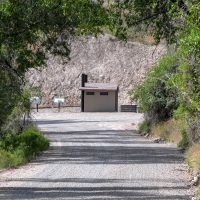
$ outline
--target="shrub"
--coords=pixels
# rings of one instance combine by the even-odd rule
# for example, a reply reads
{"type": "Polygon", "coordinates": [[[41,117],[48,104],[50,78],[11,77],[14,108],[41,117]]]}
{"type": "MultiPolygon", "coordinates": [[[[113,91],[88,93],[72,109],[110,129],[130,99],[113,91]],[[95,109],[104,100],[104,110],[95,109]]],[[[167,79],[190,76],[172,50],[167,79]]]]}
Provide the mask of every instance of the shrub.
{"type": "Polygon", "coordinates": [[[42,151],[48,148],[49,144],[47,139],[37,130],[34,128],[32,127],[30,128],[21,134],[20,133],[19,140],[19,147],[23,148],[25,153],[26,158],[27,157],[31,157],[36,155],[41,151],[42,151]]]}
{"type": "Polygon", "coordinates": [[[188,121],[187,119],[188,123],[188,127],[190,135],[190,140],[191,142],[195,142],[195,143],[199,141],[200,141],[200,118],[199,116],[195,118],[190,118],[188,121]]]}
{"type": "Polygon", "coordinates": [[[180,129],[180,127],[182,127],[184,126],[182,122],[183,121],[179,121],[172,119],[169,120],[165,122],[161,122],[158,124],[152,127],[151,133],[155,136],[165,140],[165,141],[172,142],[177,144],[181,141],[182,137],[180,129]]]}
{"type": "Polygon", "coordinates": [[[27,130],[18,135],[14,134],[8,134],[2,138],[2,140],[0,144],[0,168],[12,167],[20,165],[25,163],[37,155],[42,151],[47,149],[49,145],[49,143],[47,139],[34,127],[29,127],[27,130]]]}
{"type": "Polygon", "coordinates": [[[3,136],[1,141],[0,142],[0,149],[4,149],[6,151],[14,151],[17,147],[19,144],[17,143],[19,143],[18,139],[18,135],[17,134],[9,133],[3,136]]]}
{"type": "Polygon", "coordinates": [[[0,150],[0,168],[11,167],[15,166],[14,165],[14,158],[13,154],[9,152],[4,150],[0,150]]]}
{"type": "Polygon", "coordinates": [[[142,135],[149,133],[151,130],[151,123],[150,122],[145,120],[145,121],[140,124],[139,127],[139,133],[142,135]]]}
{"type": "Polygon", "coordinates": [[[187,151],[186,154],[186,161],[191,169],[193,169],[193,170],[195,173],[199,171],[200,169],[200,144],[198,143],[193,144],[187,151]]]}
{"type": "Polygon", "coordinates": [[[19,79],[15,77],[17,76],[10,76],[10,74],[3,68],[5,67],[1,67],[0,74],[0,117],[0,130],[3,124],[4,125],[7,120],[8,117],[12,112],[18,101],[19,95],[20,91],[21,92],[19,84],[19,79]]]}
{"type": "Polygon", "coordinates": [[[176,92],[175,94],[173,90],[166,88],[166,84],[170,76],[176,72],[176,69],[178,65],[177,56],[168,55],[163,58],[162,58],[158,64],[158,65],[154,66],[148,75],[143,83],[139,85],[131,91],[128,93],[130,94],[132,99],[137,101],[141,107],[142,111],[146,113],[146,119],[152,123],[153,124],[155,124],[161,121],[163,121],[167,120],[171,117],[172,117],[173,112],[178,106],[178,102],[176,92]]]}
{"type": "Polygon", "coordinates": [[[188,148],[189,144],[189,137],[187,132],[184,128],[181,132],[182,138],[178,145],[178,147],[182,150],[186,150],[188,148]]]}
{"type": "Polygon", "coordinates": [[[11,152],[3,150],[0,150],[0,168],[8,168],[17,166],[21,164],[23,164],[27,161],[24,155],[23,151],[21,151],[18,149],[17,148],[15,152],[11,152]]]}

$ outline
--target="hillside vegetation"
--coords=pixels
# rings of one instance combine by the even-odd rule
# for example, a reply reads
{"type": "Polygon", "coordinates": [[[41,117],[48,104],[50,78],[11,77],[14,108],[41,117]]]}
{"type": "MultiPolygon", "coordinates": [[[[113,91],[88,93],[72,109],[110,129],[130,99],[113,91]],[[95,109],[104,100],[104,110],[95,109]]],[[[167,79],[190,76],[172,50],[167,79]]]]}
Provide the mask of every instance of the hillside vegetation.
{"type": "Polygon", "coordinates": [[[138,85],[136,90],[132,90],[130,93],[133,99],[137,100],[145,114],[145,122],[140,126],[141,132],[146,133],[150,132],[159,136],[167,140],[171,140],[171,136],[176,134],[178,139],[177,140],[178,145],[182,150],[186,151],[186,161],[193,171],[197,173],[200,169],[200,110],[200,40],[200,3],[189,3],[187,8],[189,15],[181,15],[179,16],[182,21],[183,28],[177,34],[177,38],[176,47],[173,52],[169,50],[168,54],[161,58],[160,62],[151,69],[143,83],[138,85]],[[176,128],[173,128],[175,123],[176,128]]]}

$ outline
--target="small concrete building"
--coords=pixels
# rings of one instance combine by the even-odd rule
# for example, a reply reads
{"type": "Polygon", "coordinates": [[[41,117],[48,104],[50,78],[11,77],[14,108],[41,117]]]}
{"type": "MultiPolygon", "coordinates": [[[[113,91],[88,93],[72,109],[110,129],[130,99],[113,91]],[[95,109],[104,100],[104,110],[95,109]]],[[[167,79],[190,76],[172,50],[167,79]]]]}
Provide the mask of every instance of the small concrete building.
{"type": "Polygon", "coordinates": [[[82,77],[82,87],[80,87],[81,92],[82,90],[81,97],[81,111],[84,112],[117,112],[118,110],[118,85],[109,83],[87,83],[87,75],[83,74],[82,77]]]}

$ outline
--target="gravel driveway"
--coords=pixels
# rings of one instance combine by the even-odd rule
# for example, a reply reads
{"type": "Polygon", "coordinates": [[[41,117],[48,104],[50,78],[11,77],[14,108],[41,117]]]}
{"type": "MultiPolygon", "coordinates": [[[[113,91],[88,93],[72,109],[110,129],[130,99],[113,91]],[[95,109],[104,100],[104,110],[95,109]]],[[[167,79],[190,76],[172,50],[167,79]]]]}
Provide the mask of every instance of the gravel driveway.
{"type": "Polygon", "coordinates": [[[139,136],[136,132],[136,126],[142,119],[142,114],[126,113],[62,113],[45,112],[34,115],[36,122],[41,129],[51,141],[51,145],[48,151],[44,152],[42,156],[25,166],[15,169],[4,171],[0,173],[0,200],[19,199],[25,200],[58,199],[78,200],[82,199],[99,200],[169,200],[191,199],[193,191],[189,186],[189,177],[182,162],[182,156],[172,145],[166,144],[157,144],[153,143],[149,140],[139,136]]]}

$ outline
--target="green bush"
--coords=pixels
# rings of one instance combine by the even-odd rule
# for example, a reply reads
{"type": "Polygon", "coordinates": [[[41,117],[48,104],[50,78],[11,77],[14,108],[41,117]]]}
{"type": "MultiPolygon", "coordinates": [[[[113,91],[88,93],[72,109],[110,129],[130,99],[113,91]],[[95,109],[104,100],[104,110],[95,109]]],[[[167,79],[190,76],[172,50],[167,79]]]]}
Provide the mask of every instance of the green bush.
{"type": "Polygon", "coordinates": [[[182,150],[186,150],[188,148],[189,144],[189,137],[187,132],[185,129],[181,131],[182,138],[178,145],[178,147],[182,150]]]}
{"type": "Polygon", "coordinates": [[[145,120],[145,121],[140,124],[139,127],[139,133],[142,135],[149,133],[151,130],[151,123],[150,122],[145,120]]]}
{"type": "Polygon", "coordinates": [[[0,168],[7,168],[17,166],[25,163],[37,155],[42,151],[46,150],[48,148],[49,144],[48,140],[34,127],[29,127],[27,130],[18,135],[14,134],[8,134],[2,138],[2,140],[0,143],[0,168]]]}
{"type": "Polygon", "coordinates": [[[14,76],[10,76],[10,75],[5,69],[4,71],[4,67],[1,67],[0,74],[0,117],[0,131],[1,129],[1,128],[5,123],[7,121],[8,117],[12,112],[18,101],[19,97],[20,88],[18,79],[14,76]],[[13,85],[14,87],[11,86],[13,85]]]}
{"type": "Polygon", "coordinates": [[[18,149],[17,148],[15,152],[4,151],[6,150],[0,150],[0,168],[8,168],[13,167],[26,163],[27,160],[26,159],[22,150],[18,149]]]}
{"type": "Polygon", "coordinates": [[[15,159],[13,154],[9,152],[4,150],[0,150],[0,168],[11,167],[15,166],[14,165],[15,159]]]}
{"type": "Polygon", "coordinates": [[[187,150],[185,155],[186,161],[186,162],[191,170],[192,170],[194,174],[198,173],[200,169],[200,144],[199,142],[197,143],[193,143],[187,150]]]}
{"type": "Polygon", "coordinates": [[[49,144],[47,139],[37,130],[36,129],[31,127],[26,131],[21,134],[20,133],[19,140],[19,147],[23,148],[25,153],[26,157],[29,157],[37,155],[39,152],[44,150],[48,148],[49,144]]]}
{"type": "Polygon", "coordinates": [[[175,73],[178,64],[177,57],[173,55],[168,55],[164,57],[163,57],[158,64],[159,65],[154,66],[150,72],[148,73],[146,78],[144,82],[133,89],[130,93],[132,99],[137,101],[141,108],[144,113],[145,111],[147,121],[149,121],[153,124],[158,123],[158,122],[167,120],[172,117],[173,112],[178,106],[178,101],[176,93],[172,90],[167,88],[166,84],[170,76],[175,73]]]}
{"type": "Polygon", "coordinates": [[[17,134],[9,133],[3,136],[1,141],[0,142],[0,149],[4,149],[6,151],[11,151],[11,152],[15,150],[17,147],[19,142],[18,140],[18,136],[17,134]]]}

